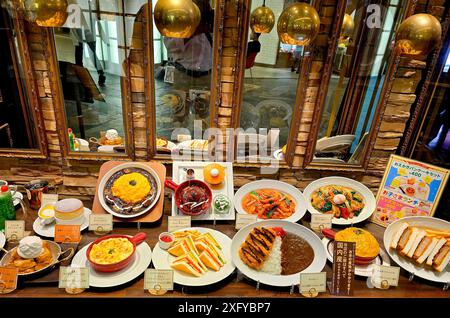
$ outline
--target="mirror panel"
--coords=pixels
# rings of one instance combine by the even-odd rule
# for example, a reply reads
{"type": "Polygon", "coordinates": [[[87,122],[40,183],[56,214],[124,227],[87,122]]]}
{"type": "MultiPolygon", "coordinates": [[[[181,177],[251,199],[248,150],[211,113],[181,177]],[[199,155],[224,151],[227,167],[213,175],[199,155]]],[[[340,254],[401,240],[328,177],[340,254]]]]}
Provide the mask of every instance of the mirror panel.
{"type": "Polygon", "coordinates": [[[65,116],[68,130],[67,135],[67,142],[71,152],[84,152],[102,154],[124,154],[132,141],[130,135],[127,131],[127,111],[130,102],[127,98],[131,95],[129,70],[127,60],[132,58],[135,43],[133,37],[134,25],[142,19],[143,10],[140,9],[148,2],[144,0],[125,1],[121,0],[105,1],[69,0],[70,4],[79,6],[81,13],[81,19],[69,19],[63,27],[54,29],[54,37],[61,82],[63,92],[65,116]]]}
{"type": "Polygon", "coordinates": [[[382,106],[378,104],[383,87],[393,47],[394,33],[396,26],[401,20],[407,2],[371,0],[367,3],[360,0],[348,0],[346,6],[332,67],[332,71],[322,111],[314,156],[312,162],[314,163],[362,165],[369,134],[373,126],[373,119],[382,106]],[[370,16],[377,13],[376,17],[370,16]]]}
{"type": "Polygon", "coordinates": [[[0,47],[0,151],[10,152],[15,150],[39,150],[38,134],[36,129],[33,110],[30,104],[31,100],[27,94],[27,69],[26,64],[22,57],[19,35],[20,31],[17,28],[17,21],[14,15],[13,9],[8,7],[6,3],[2,3],[0,10],[0,43],[3,43],[0,47]]]}
{"type": "MultiPolygon", "coordinates": [[[[207,0],[192,0],[198,6],[201,16],[200,21],[193,35],[188,38],[178,38],[163,36],[158,30],[153,16],[153,43],[156,133],[156,148],[158,154],[170,154],[174,149],[182,151],[183,149],[196,150],[203,152],[208,152],[208,144],[204,132],[210,125],[210,102],[212,82],[213,43],[214,33],[215,1],[207,0]]],[[[153,6],[157,5],[155,0],[153,6]]]]}

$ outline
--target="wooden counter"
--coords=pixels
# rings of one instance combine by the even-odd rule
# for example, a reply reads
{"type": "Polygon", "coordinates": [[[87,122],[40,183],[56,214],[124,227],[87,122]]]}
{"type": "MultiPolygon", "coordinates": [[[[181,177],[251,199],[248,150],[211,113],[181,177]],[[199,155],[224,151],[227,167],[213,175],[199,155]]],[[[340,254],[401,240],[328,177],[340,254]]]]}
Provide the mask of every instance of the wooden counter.
{"type": "MultiPolygon", "coordinates": [[[[240,280],[235,272],[228,279],[213,286],[198,288],[176,286],[174,293],[170,292],[162,297],[269,297],[302,297],[297,290],[294,294],[290,296],[290,288],[275,288],[263,285],[256,291],[256,283],[241,277],[240,280]]],[[[416,277],[411,283],[408,279],[408,273],[402,270],[398,287],[385,290],[369,289],[366,285],[366,278],[355,277],[354,292],[354,297],[375,298],[441,298],[450,297],[450,291],[442,291],[443,285],[426,281],[416,277]]],[[[143,290],[143,275],[136,280],[131,282],[126,285],[111,289],[97,289],[92,288],[79,295],[70,295],[59,289],[56,284],[33,286],[24,286],[10,294],[0,296],[13,298],[22,297],[50,297],[54,298],[67,297],[131,297],[135,298],[146,297],[156,297],[143,290]]],[[[152,227],[146,226],[140,229],[148,235],[147,241],[153,249],[160,232],[167,230],[167,217],[170,213],[170,198],[166,196],[165,201],[165,209],[163,219],[152,227]]],[[[233,222],[222,222],[216,225],[215,229],[222,232],[231,237],[236,233],[233,222]]],[[[368,222],[365,226],[381,241],[384,229],[377,225],[368,222]]],[[[127,226],[126,228],[116,226],[114,233],[134,235],[139,229],[127,226]]],[[[26,220],[26,230],[32,230],[32,224],[38,212],[28,209],[28,214],[26,220]]],[[[85,231],[79,248],[98,237],[95,234],[85,231]]],[[[192,226],[213,227],[212,223],[196,223],[192,226]]],[[[331,278],[331,265],[328,261],[325,270],[331,278]]],[[[308,226],[309,214],[304,217],[303,225],[308,226]]],[[[325,292],[318,297],[337,297],[325,292]]],[[[23,214],[18,210],[18,219],[23,214]]]]}

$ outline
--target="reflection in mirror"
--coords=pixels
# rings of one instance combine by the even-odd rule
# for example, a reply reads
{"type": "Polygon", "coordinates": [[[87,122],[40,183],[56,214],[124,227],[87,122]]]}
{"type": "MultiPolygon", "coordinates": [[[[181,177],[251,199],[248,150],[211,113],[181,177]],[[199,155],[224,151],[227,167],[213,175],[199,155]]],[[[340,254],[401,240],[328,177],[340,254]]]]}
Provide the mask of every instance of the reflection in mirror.
{"type": "MultiPolygon", "coordinates": [[[[187,38],[175,38],[173,33],[165,33],[167,37],[160,33],[165,31],[157,27],[153,18],[153,40],[155,76],[156,134],[157,153],[162,154],[169,154],[173,151],[184,150],[204,152],[208,152],[208,143],[207,138],[203,136],[203,132],[210,126],[210,106],[211,80],[213,53],[214,7],[216,1],[206,0],[192,0],[198,8],[200,13],[200,21],[193,34],[187,38]]],[[[163,3],[168,1],[158,0],[163,3]]],[[[185,3],[191,5],[189,1],[185,3]]]]}
{"type": "Polygon", "coordinates": [[[0,110],[0,148],[10,148],[37,149],[36,131],[33,120],[29,100],[26,96],[25,85],[25,75],[23,63],[21,57],[17,35],[18,31],[14,27],[13,20],[11,16],[12,12],[5,8],[2,3],[0,10],[0,110]]]}
{"type": "MultiPolygon", "coordinates": [[[[250,28],[248,41],[243,92],[243,101],[241,105],[240,122],[240,127],[246,131],[246,135],[251,135],[257,134],[258,139],[249,137],[244,147],[238,145],[237,157],[251,158],[255,156],[261,160],[264,156],[271,158],[284,159],[292,117],[296,100],[297,88],[303,47],[299,46],[284,44],[279,41],[276,25],[269,33],[255,33],[250,28]],[[252,139],[258,140],[259,150],[253,151],[251,143],[252,139]],[[264,148],[260,147],[262,143],[264,148]]],[[[284,8],[297,1],[288,0],[284,1],[270,0],[253,0],[251,4],[251,12],[264,5],[272,10],[277,21],[284,8]]]]}
{"type": "Polygon", "coordinates": [[[68,131],[68,143],[71,151],[110,153],[125,153],[126,133],[124,119],[124,108],[128,91],[124,80],[127,76],[127,59],[133,52],[133,26],[141,17],[146,0],[121,1],[121,0],[105,1],[69,0],[74,16],[70,15],[64,26],[54,30],[57,55],[63,92],[68,131]],[[79,19],[75,15],[80,12],[79,19]]]}
{"type": "Polygon", "coordinates": [[[373,118],[381,105],[377,105],[382,89],[392,50],[392,44],[396,24],[401,21],[401,14],[406,2],[395,0],[388,1],[374,0],[369,1],[355,0],[349,0],[347,3],[339,38],[333,62],[332,72],[324,104],[313,162],[352,164],[362,164],[364,150],[368,141],[368,135],[372,126],[373,118]],[[374,7],[379,8],[380,15],[379,20],[369,17],[374,7]]]}

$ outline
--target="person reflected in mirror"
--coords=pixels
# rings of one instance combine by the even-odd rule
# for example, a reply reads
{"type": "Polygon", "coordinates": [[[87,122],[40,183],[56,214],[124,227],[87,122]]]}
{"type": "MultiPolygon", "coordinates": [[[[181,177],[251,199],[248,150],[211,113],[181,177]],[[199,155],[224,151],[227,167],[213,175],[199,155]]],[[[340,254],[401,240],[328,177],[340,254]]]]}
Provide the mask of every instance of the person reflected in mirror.
{"type": "MultiPolygon", "coordinates": [[[[89,48],[88,52],[94,66],[97,71],[98,75],[98,86],[105,87],[106,78],[102,62],[99,60],[97,53],[97,45],[95,31],[95,25],[97,25],[100,35],[100,39],[105,39],[104,33],[101,25],[94,14],[91,14],[90,18],[91,26],[87,23],[84,13],[82,11],[80,21],[80,28],[70,28],[70,34],[72,39],[75,45],[75,61],[76,65],[83,66],[84,44],[85,42],[89,48]]],[[[69,4],[74,4],[79,5],[76,0],[68,0],[69,4]]]]}
{"type": "Polygon", "coordinates": [[[253,78],[252,72],[251,70],[255,63],[256,58],[257,54],[261,51],[261,43],[259,42],[259,38],[261,34],[259,33],[252,32],[250,37],[251,41],[248,42],[247,47],[246,69],[250,69],[250,73],[252,78],[253,78]]]}
{"type": "Polygon", "coordinates": [[[188,90],[193,88],[210,90],[210,78],[212,66],[212,51],[213,41],[212,37],[214,18],[214,12],[211,7],[208,0],[194,0],[194,3],[199,7],[201,14],[201,20],[193,35],[189,38],[175,38],[165,37],[164,42],[168,55],[169,63],[175,67],[174,81],[174,85],[177,89],[188,90]]]}

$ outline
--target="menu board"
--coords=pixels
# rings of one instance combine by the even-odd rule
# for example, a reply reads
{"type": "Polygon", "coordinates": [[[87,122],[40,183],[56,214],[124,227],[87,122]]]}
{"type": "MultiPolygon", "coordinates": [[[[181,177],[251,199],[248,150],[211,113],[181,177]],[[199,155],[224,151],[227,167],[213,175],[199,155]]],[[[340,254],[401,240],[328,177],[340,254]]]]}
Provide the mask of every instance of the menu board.
{"type": "Polygon", "coordinates": [[[333,276],[332,280],[331,293],[337,295],[344,295],[349,296],[353,295],[354,269],[355,254],[355,250],[356,244],[354,242],[334,241],[333,260],[333,276]]]}
{"type": "Polygon", "coordinates": [[[377,206],[376,210],[372,216],[371,221],[380,225],[386,226],[397,220],[407,216],[433,216],[438,203],[448,178],[449,170],[438,167],[407,158],[395,155],[391,155],[382,181],[376,198],[377,206]]]}

